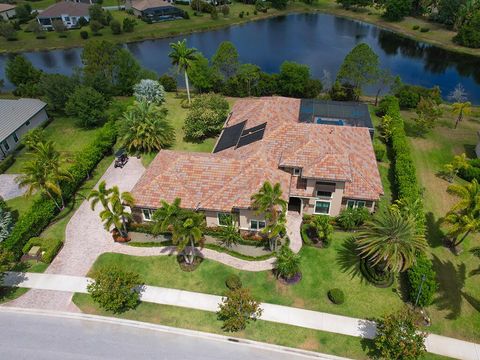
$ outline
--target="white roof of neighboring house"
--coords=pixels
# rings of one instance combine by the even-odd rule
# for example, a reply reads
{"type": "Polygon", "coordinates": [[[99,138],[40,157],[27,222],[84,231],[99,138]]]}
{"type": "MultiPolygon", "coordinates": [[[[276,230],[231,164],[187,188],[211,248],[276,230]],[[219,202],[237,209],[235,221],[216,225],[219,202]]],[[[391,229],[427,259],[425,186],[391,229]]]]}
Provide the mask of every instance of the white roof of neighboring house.
{"type": "Polygon", "coordinates": [[[132,3],[132,8],[137,9],[135,10],[143,11],[151,8],[168,7],[172,7],[174,6],[170,3],[166,1],[162,0],[139,0],[135,1],[135,0],[132,3]]]}
{"type": "Polygon", "coordinates": [[[30,99],[23,98],[16,100],[12,100],[0,99],[0,141],[4,140],[16,130],[40,111],[45,108],[47,104],[40,100],[36,99],[30,99]]]}
{"type": "Polygon", "coordinates": [[[5,12],[16,8],[16,6],[9,4],[0,3],[0,13],[3,12],[5,12]]]}

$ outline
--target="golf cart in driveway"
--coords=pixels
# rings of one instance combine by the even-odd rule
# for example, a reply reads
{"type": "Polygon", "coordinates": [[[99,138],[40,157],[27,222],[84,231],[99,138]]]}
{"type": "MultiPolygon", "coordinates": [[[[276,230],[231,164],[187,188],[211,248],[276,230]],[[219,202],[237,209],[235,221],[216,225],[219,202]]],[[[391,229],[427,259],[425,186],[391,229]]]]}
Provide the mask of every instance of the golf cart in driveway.
{"type": "Polygon", "coordinates": [[[119,149],[115,154],[115,162],[114,167],[116,168],[118,167],[123,168],[124,166],[128,161],[128,156],[125,150],[126,149],[119,149]]]}

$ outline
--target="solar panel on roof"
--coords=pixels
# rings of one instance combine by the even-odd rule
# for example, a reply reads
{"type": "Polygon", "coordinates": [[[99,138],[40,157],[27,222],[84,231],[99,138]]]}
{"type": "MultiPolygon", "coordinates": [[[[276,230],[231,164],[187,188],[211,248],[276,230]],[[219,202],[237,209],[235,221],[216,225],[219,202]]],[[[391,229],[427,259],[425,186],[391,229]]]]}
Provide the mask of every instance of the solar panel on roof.
{"type": "Polygon", "coordinates": [[[224,129],[220,138],[214,150],[214,153],[227,149],[236,145],[238,142],[241,136],[246,123],[244,120],[243,122],[233,125],[224,129]]]}
{"type": "Polygon", "coordinates": [[[247,145],[262,139],[265,131],[265,127],[261,129],[247,135],[243,136],[241,136],[239,141],[236,148],[241,147],[247,145]]]}
{"type": "Polygon", "coordinates": [[[246,129],[243,131],[241,136],[245,136],[253,133],[257,131],[264,130],[266,126],[266,123],[264,123],[257,126],[251,127],[253,128],[246,129]]]}

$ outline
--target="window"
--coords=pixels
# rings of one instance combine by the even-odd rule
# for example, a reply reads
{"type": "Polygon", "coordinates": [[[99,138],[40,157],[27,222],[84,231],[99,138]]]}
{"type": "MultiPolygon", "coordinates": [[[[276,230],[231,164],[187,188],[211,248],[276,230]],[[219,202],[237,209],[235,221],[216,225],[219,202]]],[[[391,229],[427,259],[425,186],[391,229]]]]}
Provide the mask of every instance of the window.
{"type": "Polygon", "coordinates": [[[346,208],[362,208],[366,206],[366,201],[358,200],[347,200],[346,208]]]}
{"type": "Polygon", "coordinates": [[[266,227],[266,225],[265,221],[255,220],[251,220],[251,224],[250,226],[251,230],[253,230],[257,231],[262,229],[266,227]]]}
{"type": "Polygon", "coordinates": [[[30,121],[27,121],[25,124],[25,126],[29,126],[30,125],[30,121]]]}
{"type": "Polygon", "coordinates": [[[217,213],[218,225],[221,226],[226,226],[230,225],[232,218],[231,214],[229,213],[219,213],[221,212],[217,213]]]}
{"type": "Polygon", "coordinates": [[[293,175],[296,176],[300,176],[301,174],[301,168],[294,168],[293,171],[293,175]]]}
{"type": "Polygon", "coordinates": [[[10,147],[7,141],[6,140],[2,142],[3,145],[6,151],[9,151],[10,149],[10,147]]]}
{"type": "Polygon", "coordinates": [[[315,211],[314,209],[315,214],[323,214],[327,215],[329,214],[330,206],[330,202],[328,201],[316,201],[315,204],[315,211]]]}
{"type": "Polygon", "coordinates": [[[70,17],[67,16],[64,18],[66,22],[70,22],[70,17]]]}
{"type": "Polygon", "coordinates": [[[150,209],[142,209],[143,217],[144,220],[147,221],[151,221],[153,216],[154,210],[150,209]]]}
{"type": "Polygon", "coordinates": [[[15,131],[13,134],[13,138],[16,144],[18,141],[19,140],[17,135],[15,131]]]}
{"type": "Polygon", "coordinates": [[[317,197],[324,197],[331,198],[332,196],[332,192],[325,191],[319,190],[317,190],[317,197]]]}

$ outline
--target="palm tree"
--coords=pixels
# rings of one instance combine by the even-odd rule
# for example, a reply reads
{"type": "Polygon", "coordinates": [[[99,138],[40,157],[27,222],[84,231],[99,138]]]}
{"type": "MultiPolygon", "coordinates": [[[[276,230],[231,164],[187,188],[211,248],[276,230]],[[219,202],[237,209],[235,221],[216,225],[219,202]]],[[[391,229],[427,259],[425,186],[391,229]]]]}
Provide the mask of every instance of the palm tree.
{"type": "Polygon", "coordinates": [[[136,104],[128,109],[124,114],[119,126],[119,135],[128,151],[133,152],[149,152],[158,151],[164,148],[171,146],[175,139],[175,130],[166,118],[167,113],[166,109],[161,108],[154,104],[143,101],[136,104]]]}
{"type": "Polygon", "coordinates": [[[452,110],[453,114],[457,115],[457,119],[455,125],[455,130],[457,127],[459,122],[462,121],[463,117],[466,116],[470,115],[472,110],[471,103],[472,102],[457,102],[452,105],[452,110]]]}
{"type": "Polygon", "coordinates": [[[272,246],[272,242],[276,243],[275,239],[278,234],[282,232],[282,225],[284,228],[285,220],[286,222],[285,216],[287,208],[287,202],[282,197],[282,192],[281,185],[278,183],[272,186],[270,182],[266,181],[262,186],[258,192],[251,197],[253,210],[255,208],[257,214],[263,214],[267,222],[266,226],[264,230],[268,237],[270,242],[270,248],[274,251],[275,245],[272,246]]]}
{"type": "Polygon", "coordinates": [[[177,66],[179,71],[184,71],[188,100],[189,104],[191,103],[188,76],[188,71],[192,65],[192,62],[196,60],[197,50],[193,48],[188,48],[186,42],[186,38],[182,41],[178,41],[177,43],[171,43],[170,46],[172,50],[169,54],[173,65],[177,66]]]}
{"type": "Polygon", "coordinates": [[[103,223],[104,223],[104,227],[106,231],[111,231],[112,227],[118,231],[123,238],[127,237],[128,233],[125,224],[127,220],[131,220],[132,218],[131,214],[125,211],[123,206],[119,207],[117,205],[114,209],[106,208],[100,212],[100,217],[103,223]]]}
{"type": "Polygon", "coordinates": [[[275,265],[275,271],[276,275],[288,280],[297,275],[300,271],[300,255],[296,254],[287,246],[282,246],[276,260],[275,265]]]}
{"type": "Polygon", "coordinates": [[[452,246],[458,246],[463,242],[470,233],[480,231],[480,186],[477,180],[475,178],[472,182],[465,185],[453,184],[448,187],[447,191],[461,200],[454,204],[444,219],[445,222],[451,225],[448,234],[454,239],[452,246]],[[459,236],[463,234],[463,236],[458,241],[459,236]]]}
{"type": "Polygon", "coordinates": [[[172,242],[177,245],[177,249],[178,253],[183,253],[186,264],[193,265],[195,254],[195,246],[203,241],[203,236],[202,230],[203,226],[203,215],[193,212],[184,212],[187,216],[181,221],[176,222],[172,234],[172,242]],[[189,244],[190,250],[188,256],[184,251],[189,244]]]}
{"type": "Polygon", "coordinates": [[[91,201],[91,209],[94,210],[97,204],[100,202],[104,209],[108,208],[108,205],[109,197],[111,193],[112,189],[107,188],[105,183],[107,182],[103,181],[99,184],[98,190],[92,190],[89,194],[87,198],[87,200],[91,201]]]}
{"type": "Polygon", "coordinates": [[[153,225],[152,229],[153,233],[158,235],[159,233],[167,231],[173,231],[174,226],[181,217],[184,211],[180,208],[181,202],[181,198],[177,198],[171,203],[173,204],[168,204],[166,201],[162,200],[161,203],[162,206],[157,210],[155,212],[152,217],[153,225]]]}
{"type": "Polygon", "coordinates": [[[119,217],[121,221],[122,227],[116,227],[121,233],[123,237],[126,237],[128,233],[127,226],[127,220],[131,220],[131,214],[125,211],[125,206],[133,207],[134,203],[134,198],[130,192],[120,192],[118,186],[114,186],[111,190],[109,201],[111,207],[111,211],[114,215],[119,217]]]}
{"type": "Polygon", "coordinates": [[[357,237],[356,241],[360,256],[368,261],[372,267],[378,266],[383,270],[398,272],[405,271],[415,263],[418,252],[425,252],[427,245],[424,235],[417,232],[415,219],[410,216],[401,215],[398,211],[387,210],[376,214],[372,220],[366,223],[366,228],[357,237]]]}
{"type": "Polygon", "coordinates": [[[45,143],[41,142],[36,145],[33,152],[27,154],[33,159],[26,163],[22,169],[22,174],[16,177],[15,181],[22,187],[27,187],[26,196],[30,196],[38,191],[44,191],[52,200],[60,211],[64,208],[64,201],[59,181],[71,179],[71,175],[60,167],[60,155],[53,147],[53,142],[47,142],[45,143]],[[59,204],[54,195],[61,197],[61,203],[59,204]]]}
{"type": "Polygon", "coordinates": [[[240,234],[237,226],[233,216],[229,216],[226,226],[221,226],[218,231],[216,235],[220,244],[230,249],[233,245],[237,245],[242,238],[240,234]]]}

